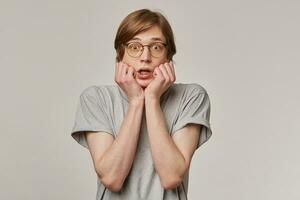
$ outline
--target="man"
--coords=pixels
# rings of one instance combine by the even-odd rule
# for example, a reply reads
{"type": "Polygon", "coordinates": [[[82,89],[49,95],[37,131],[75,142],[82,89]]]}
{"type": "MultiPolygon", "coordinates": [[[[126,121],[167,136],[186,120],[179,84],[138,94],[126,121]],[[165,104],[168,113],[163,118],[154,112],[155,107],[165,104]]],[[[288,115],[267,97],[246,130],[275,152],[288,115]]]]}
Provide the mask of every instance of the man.
{"type": "Polygon", "coordinates": [[[115,41],[116,56],[115,80],[118,85],[92,86],[85,89],[81,95],[75,123],[71,135],[82,145],[89,149],[98,178],[97,199],[123,200],[160,199],[187,199],[188,179],[189,167],[195,150],[202,144],[209,139],[212,133],[209,122],[210,108],[209,98],[205,89],[198,84],[175,84],[176,77],[172,58],[176,51],[172,29],[164,16],[157,12],[153,12],[147,9],[142,9],[129,14],[122,22],[118,30],[115,41]]]}

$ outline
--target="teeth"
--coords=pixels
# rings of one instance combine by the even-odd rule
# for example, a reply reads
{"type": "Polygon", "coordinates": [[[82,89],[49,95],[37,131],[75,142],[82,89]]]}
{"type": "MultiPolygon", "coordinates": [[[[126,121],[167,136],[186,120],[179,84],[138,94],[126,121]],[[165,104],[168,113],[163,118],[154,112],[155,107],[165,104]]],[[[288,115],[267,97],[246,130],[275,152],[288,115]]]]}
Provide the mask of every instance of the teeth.
{"type": "Polygon", "coordinates": [[[140,71],[140,74],[147,74],[151,72],[148,71],[140,71]]]}

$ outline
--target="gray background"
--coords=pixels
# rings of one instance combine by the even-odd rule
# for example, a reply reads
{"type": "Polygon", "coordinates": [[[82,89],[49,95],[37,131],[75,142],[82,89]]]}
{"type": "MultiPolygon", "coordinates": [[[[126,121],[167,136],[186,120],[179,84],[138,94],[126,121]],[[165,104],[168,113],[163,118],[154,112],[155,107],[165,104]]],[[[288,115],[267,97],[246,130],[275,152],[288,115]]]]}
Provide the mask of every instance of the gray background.
{"type": "Polygon", "coordinates": [[[300,36],[300,2],[295,0],[245,1],[230,0],[198,1],[113,1],[106,3],[99,1],[31,0],[24,1],[2,0],[0,6],[0,28],[1,104],[0,199],[27,200],[37,200],[70,199],[74,200],[95,199],[96,189],[96,178],[89,153],[73,140],[69,134],[74,123],[75,111],[80,94],[85,87],[95,84],[113,84],[115,53],[113,43],[117,28],[124,17],[135,9],[148,8],[160,11],[166,16],[174,30],[178,52],[174,58],[176,65],[177,82],[191,83],[196,82],[205,87],[210,95],[212,107],[211,113],[212,137],[194,155],[191,167],[189,189],[189,200],[203,199],[208,200],[230,199],[239,200],[265,200],[300,199],[299,187],[300,183],[299,131],[300,99],[299,88],[300,36]]]}

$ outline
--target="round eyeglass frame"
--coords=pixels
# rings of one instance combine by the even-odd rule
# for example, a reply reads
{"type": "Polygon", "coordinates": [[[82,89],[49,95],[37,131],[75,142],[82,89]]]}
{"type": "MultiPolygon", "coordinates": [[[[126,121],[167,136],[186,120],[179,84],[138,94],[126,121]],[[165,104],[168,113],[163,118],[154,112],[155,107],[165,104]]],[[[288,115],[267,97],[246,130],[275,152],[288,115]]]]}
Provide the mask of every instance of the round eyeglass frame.
{"type": "Polygon", "coordinates": [[[149,47],[149,49],[151,56],[156,57],[154,58],[159,58],[163,56],[165,52],[163,52],[161,56],[153,56],[152,52],[150,48],[150,46],[154,44],[158,44],[157,43],[161,44],[165,47],[167,47],[167,44],[166,44],[162,42],[154,42],[150,44],[147,45],[144,45],[138,42],[132,42],[128,43],[122,44],[125,48],[126,52],[127,50],[128,55],[132,57],[137,58],[141,56],[144,50],[144,48],[145,46],[149,47]],[[137,43],[141,45],[142,46],[142,50],[136,55],[138,56],[134,56],[129,53],[127,48],[129,47],[127,46],[133,43],[137,43]]]}

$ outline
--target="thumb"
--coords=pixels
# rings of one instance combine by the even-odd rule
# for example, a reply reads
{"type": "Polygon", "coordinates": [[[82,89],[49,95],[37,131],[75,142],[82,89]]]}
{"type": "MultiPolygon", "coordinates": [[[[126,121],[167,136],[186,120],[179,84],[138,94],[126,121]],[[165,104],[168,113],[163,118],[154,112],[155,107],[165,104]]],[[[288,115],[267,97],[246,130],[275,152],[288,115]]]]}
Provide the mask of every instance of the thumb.
{"type": "Polygon", "coordinates": [[[128,75],[131,79],[134,75],[133,68],[130,66],[128,69],[128,75]]]}
{"type": "Polygon", "coordinates": [[[157,72],[158,68],[156,67],[153,72],[153,76],[156,77],[157,76],[157,72]]]}

